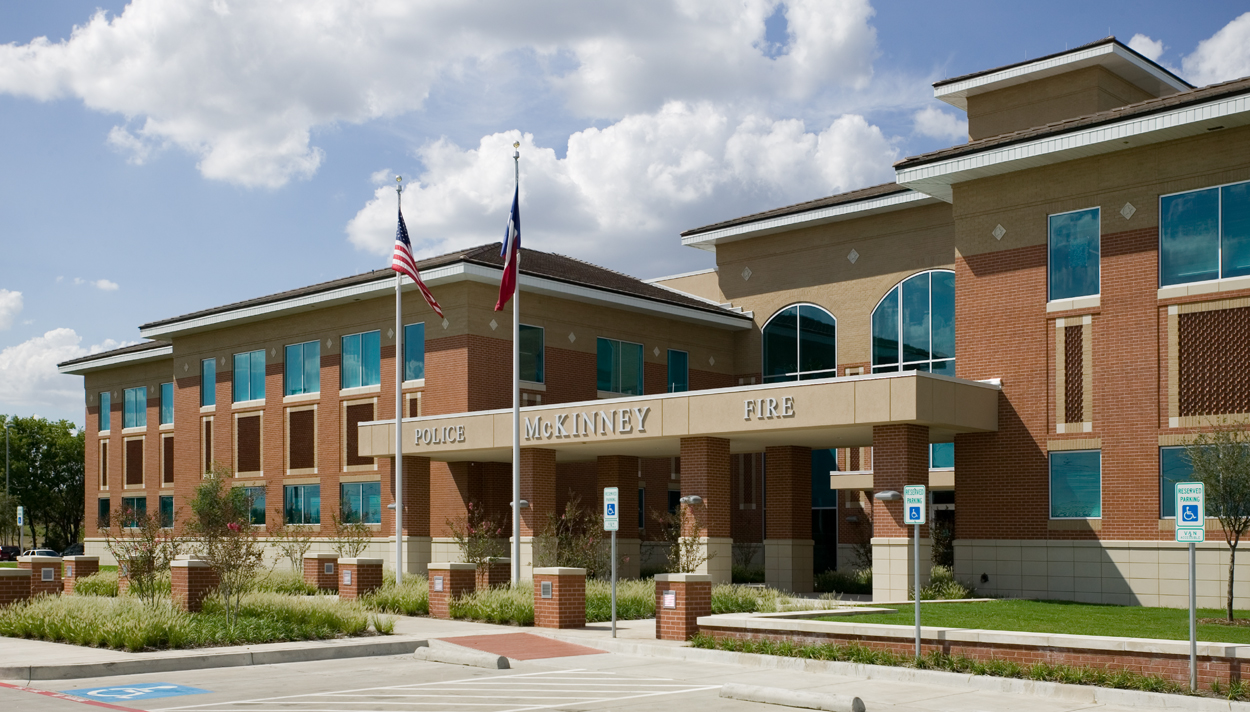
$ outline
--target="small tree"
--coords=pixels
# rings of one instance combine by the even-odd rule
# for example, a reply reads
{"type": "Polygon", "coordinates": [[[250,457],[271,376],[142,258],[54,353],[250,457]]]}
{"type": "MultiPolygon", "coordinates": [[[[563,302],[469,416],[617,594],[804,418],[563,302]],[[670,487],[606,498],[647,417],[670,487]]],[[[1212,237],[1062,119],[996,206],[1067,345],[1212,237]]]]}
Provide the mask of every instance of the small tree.
{"type": "Polygon", "coordinates": [[[699,540],[698,533],[701,527],[701,508],[707,505],[689,505],[681,504],[676,513],[654,511],[652,516],[660,525],[661,538],[668,546],[668,558],[667,569],[669,573],[692,573],[715,556],[699,540]]]}
{"type": "Polygon", "coordinates": [[[219,592],[224,600],[228,626],[235,626],[242,596],[250,586],[263,566],[263,549],[250,525],[251,503],[242,488],[230,486],[231,471],[215,462],[211,471],[197,488],[191,507],[193,515],[187,527],[196,538],[200,553],[219,579],[219,592]]]}
{"type": "Polygon", "coordinates": [[[466,563],[482,564],[494,557],[504,556],[507,552],[507,545],[502,539],[508,536],[509,519],[505,516],[490,516],[479,502],[471,500],[467,503],[466,516],[446,520],[446,524],[466,563]]]}
{"type": "Polygon", "coordinates": [[[164,587],[160,585],[160,577],[169,571],[171,563],[179,553],[182,543],[173,533],[173,528],[162,528],[159,515],[140,513],[129,507],[123,507],[109,528],[101,530],[106,542],[106,547],[117,561],[128,581],[128,594],[136,596],[149,605],[154,605],[164,587]]]}
{"type": "Polygon", "coordinates": [[[311,549],[312,533],[309,528],[286,523],[285,514],[281,506],[276,506],[272,513],[274,520],[281,523],[269,529],[269,535],[281,557],[289,561],[293,570],[299,572],[303,570],[303,557],[311,549]]]}
{"type": "Polygon", "coordinates": [[[1204,484],[1208,515],[1214,515],[1219,521],[1230,549],[1227,592],[1227,621],[1234,620],[1234,578],[1236,550],[1242,537],[1250,527],[1250,432],[1232,427],[1225,421],[1208,433],[1200,433],[1186,449],[1186,454],[1193,467],[1193,479],[1204,484]]]}
{"type": "Polygon", "coordinates": [[[347,521],[335,513],[332,517],[335,534],[333,547],[340,557],[347,558],[357,557],[365,551],[372,538],[372,532],[368,525],[358,520],[347,521]]]}
{"type": "Polygon", "coordinates": [[[543,528],[534,541],[535,566],[554,566],[584,568],[588,578],[604,578],[610,574],[611,558],[606,534],[603,530],[602,516],[596,512],[583,509],[580,505],[580,497],[570,492],[570,498],[561,514],[549,514],[543,528]]]}

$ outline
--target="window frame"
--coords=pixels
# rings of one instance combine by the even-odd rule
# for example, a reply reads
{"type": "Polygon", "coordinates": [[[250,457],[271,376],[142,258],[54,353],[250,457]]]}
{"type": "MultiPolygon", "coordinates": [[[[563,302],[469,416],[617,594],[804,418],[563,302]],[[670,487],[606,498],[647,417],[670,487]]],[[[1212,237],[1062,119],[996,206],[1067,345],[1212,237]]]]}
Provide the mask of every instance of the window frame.
{"type": "Polygon", "coordinates": [[[201,359],[200,366],[200,404],[201,408],[208,407],[214,407],[216,403],[216,395],[215,391],[217,382],[216,373],[217,365],[215,357],[211,358],[201,359]],[[206,373],[211,371],[211,384],[206,373]]]}
{"type": "Polygon", "coordinates": [[[349,524],[362,523],[366,525],[382,525],[381,480],[371,481],[340,482],[340,508],[339,515],[342,521],[349,524]],[[376,487],[378,500],[377,521],[366,521],[365,517],[368,511],[365,489],[367,487],[376,487]],[[344,506],[348,500],[347,488],[357,488],[360,507],[359,512],[349,513],[344,506]]]}
{"type": "Polygon", "coordinates": [[[159,384],[160,392],[160,400],[158,420],[161,426],[174,424],[174,382],[167,382],[159,384]],[[168,411],[168,420],[166,420],[166,411],[168,411]]]}
{"type": "Polygon", "coordinates": [[[670,393],[689,392],[689,351],[667,348],[666,361],[667,368],[666,373],[666,392],[670,393]],[[677,390],[673,381],[672,375],[674,354],[680,354],[685,358],[683,389],[677,390]]]}
{"type": "Polygon", "coordinates": [[[106,433],[110,432],[111,426],[111,391],[104,391],[98,393],[99,406],[97,420],[97,433],[106,433]]]}
{"type": "MultiPolygon", "coordinates": [[[[122,511],[125,512],[130,502],[138,501],[143,503],[142,510],[140,513],[139,508],[134,508],[133,510],[137,516],[146,516],[147,495],[136,495],[134,496],[123,496],[121,499],[122,511]]],[[[121,522],[121,528],[126,529],[135,529],[140,527],[137,519],[131,519],[121,522]]]]}
{"type": "Polygon", "coordinates": [[[110,497],[97,497],[97,529],[106,529],[111,527],[111,514],[110,497]]]}
{"type": "Polygon", "coordinates": [[[425,377],[425,321],[403,325],[404,377],[404,382],[419,381],[424,381],[425,377]],[[420,357],[419,361],[420,375],[414,375],[410,378],[409,363],[418,363],[417,359],[410,359],[410,349],[413,342],[420,343],[420,357]],[[410,331],[420,328],[420,339],[411,338],[410,331]]]}
{"type": "Polygon", "coordinates": [[[173,529],[175,516],[174,503],[174,495],[159,495],[158,500],[158,515],[160,527],[164,529],[173,529]],[[168,519],[166,519],[166,503],[168,503],[168,519]]]}
{"type": "Polygon", "coordinates": [[[1158,220],[1157,237],[1157,289],[1195,285],[1216,284],[1229,279],[1250,279],[1250,275],[1240,275],[1226,278],[1223,272],[1224,263],[1223,204],[1223,188],[1240,185],[1250,185],[1250,181],[1242,180],[1208,186],[1165,194],[1160,194],[1157,199],[1158,220]],[[1163,222],[1164,216],[1162,203],[1165,199],[1192,193],[1196,193],[1215,188],[1218,197],[1216,210],[1217,228],[1217,270],[1218,276],[1214,279],[1187,281],[1170,284],[1163,284],[1163,241],[1164,229],[1163,222]]]}
{"type": "Polygon", "coordinates": [[[147,428],[146,414],[147,406],[147,386],[142,386],[123,389],[123,430],[134,428],[147,428]],[[135,411],[131,411],[131,394],[139,394],[143,397],[134,399],[140,401],[135,411]]]}
{"type": "Polygon", "coordinates": [[[954,278],[955,270],[938,268],[915,272],[902,279],[885,291],[869,313],[869,359],[868,374],[918,371],[922,369],[905,367],[925,365],[924,372],[933,373],[933,364],[949,362],[956,365],[958,357],[958,341],[955,345],[955,356],[948,358],[933,358],[933,273],[948,273],[954,278]],[[929,359],[923,360],[905,361],[903,329],[904,310],[902,290],[905,283],[915,278],[925,274],[929,275],[928,303],[929,337],[929,359]],[[875,337],[873,329],[876,312],[895,291],[898,295],[896,345],[897,360],[893,363],[877,365],[873,362],[876,351],[873,341],[875,337]]]}
{"type": "Polygon", "coordinates": [[[265,348],[246,352],[233,353],[231,367],[232,403],[242,403],[265,400],[266,396],[265,371],[267,367],[265,348]],[[240,398],[240,384],[238,364],[240,356],[247,356],[249,362],[246,398],[240,398]],[[261,367],[260,390],[259,394],[253,392],[252,386],[254,379],[253,373],[254,369],[254,358],[255,354],[260,354],[261,367]]]}
{"type": "Polygon", "coordinates": [[[1047,214],[1046,220],[1047,224],[1047,270],[1046,291],[1047,303],[1077,299],[1084,299],[1101,298],[1101,279],[1102,275],[1101,264],[1102,253],[1101,248],[1101,206],[1092,206],[1079,209],[1047,214]],[[1079,213],[1091,211],[1096,211],[1098,227],[1098,290],[1092,294],[1079,295],[1063,297],[1054,297],[1052,293],[1052,251],[1051,242],[1052,236],[1050,222],[1052,218],[1079,213]]]}
{"type": "MultiPolygon", "coordinates": [[[[645,394],[645,351],[643,343],[626,341],[621,339],[615,339],[607,337],[596,336],[596,384],[598,392],[620,395],[636,395],[640,396],[645,394]],[[626,393],[623,389],[624,384],[620,381],[621,373],[616,373],[615,384],[609,384],[622,386],[622,390],[605,390],[598,387],[598,374],[599,346],[600,342],[613,342],[617,344],[619,353],[623,354],[623,350],[619,347],[626,344],[638,347],[638,393],[626,393]]],[[[623,360],[621,370],[623,373],[623,360]]]]}
{"type": "Polygon", "coordinates": [[[519,324],[518,335],[525,329],[537,330],[539,336],[541,347],[537,355],[538,379],[526,379],[522,374],[520,381],[532,383],[545,384],[545,328],[541,326],[530,325],[522,323],[519,324]]]}
{"type": "Polygon", "coordinates": [[[340,336],[340,390],[380,386],[381,380],[381,348],[380,329],[374,329],[340,336]],[[377,369],[378,383],[365,383],[364,342],[362,337],[373,334],[378,334],[378,364],[377,369]],[[354,385],[347,385],[347,352],[346,341],[353,338],[358,338],[359,370],[357,376],[360,382],[354,385]]]}
{"type": "Polygon", "coordinates": [[[304,342],[284,345],[283,378],[283,396],[311,395],[320,393],[320,373],[321,367],[320,340],[311,340],[304,342]],[[315,389],[310,390],[306,383],[307,369],[308,367],[306,349],[313,344],[316,348],[316,380],[315,389]],[[296,391],[292,390],[291,349],[299,349],[299,368],[300,388],[296,391]]]}
{"type": "Polygon", "coordinates": [[[1103,461],[1101,448],[1092,448],[1090,449],[1068,450],[1056,450],[1048,452],[1048,520],[1053,521],[1100,521],[1102,517],[1102,509],[1103,461]],[[1098,453],[1098,516],[1074,517],[1054,517],[1054,499],[1053,495],[1054,483],[1054,467],[1053,460],[1056,455],[1070,455],[1079,453],[1098,453]]]}
{"type": "Polygon", "coordinates": [[[319,526],[321,509],[320,484],[283,484],[283,520],[285,524],[304,526],[319,526]],[[301,513],[307,514],[310,510],[308,506],[308,490],[313,487],[317,488],[317,498],[316,521],[308,521],[308,516],[303,517],[304,521],[294,522],[290,520],[290,514],[291,508],[288,504],[289,500],[288,491],[297,490],[301,497],[301,513]]]}
{"type": "Polygon", "coordinates": [[[954,454],[953,450],[954,446],[953,442],[949,443],[930,443],[929,450],[929,470],[952,471],[955,469],[954,464],[954,454]],[[934,464],[934,447],[938,445],[949,445],[952,447],[952,464],[949,466],[936,467],[934,464]]]}
{"type": "Polygon", "coordinates": [[[838,319],[832,312],[817,304],[809,302],[795,302],[778,308],[761,327],[761,383],[781,383],[837,377],[839,348],[838,347],[838,319]],[[802,371],[802,350],[801,311],[804,306],[821,310],[833,320],[835,333],[834,340],[834,364],[833,368],[817,371],[802,371]],[[792,308],[796,308],[796,322],[795,337],[796,341],[795,360],[796,372],[771,377],[763,372],[765,360],[764,356],[767,343],[764,335],[769,326],[784,312],[792,308]],[[829,374],[823,376],[817,374],[829,374]]]}
{"type": "Polygon", "coordinates": [[[249,523],[253,526],[265,526],[267,519],[267,488],[263,485],[257,486],[243,486],[244,495],[249,498],[249,523]],[[254,515],[257,510],[253,493],[258,490],[260,493],[261,506],[259,510],[261,514],[261,521],[256,521],[254,515]]]}

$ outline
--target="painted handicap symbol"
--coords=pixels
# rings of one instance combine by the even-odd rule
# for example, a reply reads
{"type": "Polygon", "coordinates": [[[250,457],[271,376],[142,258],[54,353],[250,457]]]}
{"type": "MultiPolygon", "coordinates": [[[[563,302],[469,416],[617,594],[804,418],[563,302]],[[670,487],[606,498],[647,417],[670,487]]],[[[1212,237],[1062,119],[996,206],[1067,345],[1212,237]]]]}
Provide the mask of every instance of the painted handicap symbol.
{"type": "Polygon", "coordinates": [[[1197,504],[1184,504],[1182,507],[1182,522],[1198,522],[1198,510],[1199,508],[1197,504]]]}
{"type": "Polygon", "coordinates": [[[177,689],[177,686],[171,685],[155,685],[144,687],[117,687],[92,690],[86,693],[90,697],[94,698],[127,700],[132,699],[160,690],[168,690],[177,689]]]}
{"type": "Polygon", "coordinates": [[[177,696],[209,693],[211,691],[198,688],[166,683],[155,682],[151,683],[122,686],[117,686],[71,690],[64,690],[63,693],[88,699],[116,701],[128,701],[152,699],[177,696]]]}

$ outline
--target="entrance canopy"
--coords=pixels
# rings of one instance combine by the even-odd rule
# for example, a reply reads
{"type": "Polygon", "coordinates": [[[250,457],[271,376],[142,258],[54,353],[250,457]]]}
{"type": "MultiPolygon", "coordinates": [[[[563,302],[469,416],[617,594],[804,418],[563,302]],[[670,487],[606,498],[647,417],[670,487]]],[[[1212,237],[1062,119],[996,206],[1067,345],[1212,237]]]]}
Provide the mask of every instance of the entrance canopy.
{"type": "MultiPolygon", "coordinates": [[[[608,399],[521,408],[521,446],[554,449],[558,462],[587,461],[606,454],[651,457],[678,457],[682,437],[716,437],[730,440],[731,453],[762,452],[767,446],[786,445],[828,448],[872,445],[873,426],[905,423],[929,426],[931,442],[949,442],[956,433],[997,431],[999,385],[919,372],[903,372],[608,399]]],[[[511,462],[512,410],[504,409],[403,419],[403,455],[423,455],[437,461],[511,462]]],[[[359,456],[394,457],[394,421],[363,422],[359,426],[359,456]]]]}

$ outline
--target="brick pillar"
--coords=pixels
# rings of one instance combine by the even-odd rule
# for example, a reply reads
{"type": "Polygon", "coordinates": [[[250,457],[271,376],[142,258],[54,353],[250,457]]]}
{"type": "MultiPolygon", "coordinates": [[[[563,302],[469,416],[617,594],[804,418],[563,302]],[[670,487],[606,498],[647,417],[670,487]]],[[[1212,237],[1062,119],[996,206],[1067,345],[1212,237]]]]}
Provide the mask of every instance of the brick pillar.
{"type": "Polygon", "coordinates": [[[338,555],[334,553],[306,553],[303,558],[303,578],[304,582],[323,591],[339,591],[337,566],[338,555]]]}
{"type": "Polygon", "coordinates": [[[766,506],[765,564],[767,585],[778,589],[802,593],[812,592],[813,586],[813,542],[811,536],[811,448],[796,446],[767,447],[765,456],[766,506]]]}
{"type": "Polygon", "coordinates": [[[655,577],[656,613],[656,639],[686,641],[698,632],[697,618],[711,615],[711,577],[703,574],[660,574],[655,577]]]}
{"type": "Polygon", "coordinates": [[[376,558],[338,558],[339,595],[341,600],[352,600],[357,599],[381,587],[383,582],[383,560],[376,558]]]}
{"type": "Polygon", "coordinates": [[[488,561],[476,565],[475,573],[475,586],[477,590],[484,590],[492,587],[510,584],[511,559],[507,557],[491,557],[488,561]]]}
{"type": "MultiPolygon", "coordinates": [[[[431,462],[429,458],[416,456],[403,456],[404,536],[404,564],[407,573],[424,574],[426,567],[431,560],[431,462]]],[[[383,509],[382,531],[384,535],[394,538],[394,510],[383,509]]],[[[385,481],[390,503],[394,503],[394,472],[385,481]]]]}
{"type": "Polygon", "coordinates": [[[696,495],[702,498],[702,504],[685,506],[695,517],[698,527],[698,534],[709,558],[696,572],[711,575],[713,583],[730,583],[732,579],[732,538],[730,525],[731,501],[731,465],[729,440],[710,437],[681,438],[681,492],[683,496],[696,495]]]}
{"type": "Polygon", "coordinates": [[[549,514],[556,513],[556,454],[554,450],[539,448],[521,448],[520,482],[521,498],[529,503],[529,507],[521,510],[521,544],[520,579],[532,578],[534,566],[533,538],[546,524],[549,514]]]}
{"type": "Polygon", "coordinates": [[[431,561],[444,562],[461,560],[462,553],[452,536],[448,522],[467,519],[469,502],[479,496],[475,486],[476,462],[432,462],[429,467],[429,502],[431,541],[431,561]]]}
{"type": "Polygon", "coordinates": [[[617,487],[619,491],[620,528],[617,533],[618,578],[637,578],[640,573],[641,545],[638,527],[639,458],[628,456],[602,456],[597,459],[597,495],[600,511],[602,507],[603,488],[617,487]]]}
{"type": "Polygon", "coordinates": [[[125,560],[118,560],[118,596],[126,596],[129,588],[128,569],[128,562],[125,560]]]}
{"type": "Polygon", "coordinates": [[[30,594],[32,598],[41,594],[58,595],[63,591],[63,585],[61,576],[62,566],[62,557],[36,556],[20,556],[18,560],[18,568],[32,571],[30,582],[30,594]]]}
{"type": "Polygon", "coordinates": [[[429,609],[429,615],[434,618],[450,619],[449,605],[452,598],[475,592],[477,565],[470,563],[456,562],[428,563],[429,609]]]}
{"type": "Polygon", "coordinates": [[[0,568],[0,607],[31,598],[31,570],[18,568],[0,568]]]}
{"type": "Polygon", "coordinates": [[[171,591],[173,600],[185,611],[196,613],[202,610],[203,601],[218,588],[219,582],[217,575],[209,566],[208,562],[202,560],[181,558],[171,562],[171,591]]]}
{"type": "MultiPolygon", "coordinates": [[[[913,585],[914,551],[911,540],[912,527],[904,524],[902,500],[886,502],[873,498],[873,596],[875,601],[905,601],[913,585]]],[[[906,485],[928,484],[929,446],[929,427],[913,424],[880,425],[873,428],[873,480],[875,492],[896,491],[901,495],[906,485]]],[[[926,527],[921,527],[921,585],[928,581],[931,546],[926,527]]]]}
{"type": "Polygon", "coordinates": [[[73,595],[75,583],[78,579],[85,578],[99,572],[99,557],[93,556],[68,556],[63,558],[63,594],[68,595],[73,595]]]}
{"type": "Polygon", "coordinates": [[[535,627],[554,628],[580,628],[586,625],[585,569],[562,567],[541,567],[533,570],[535,622],[535,627]]]}

